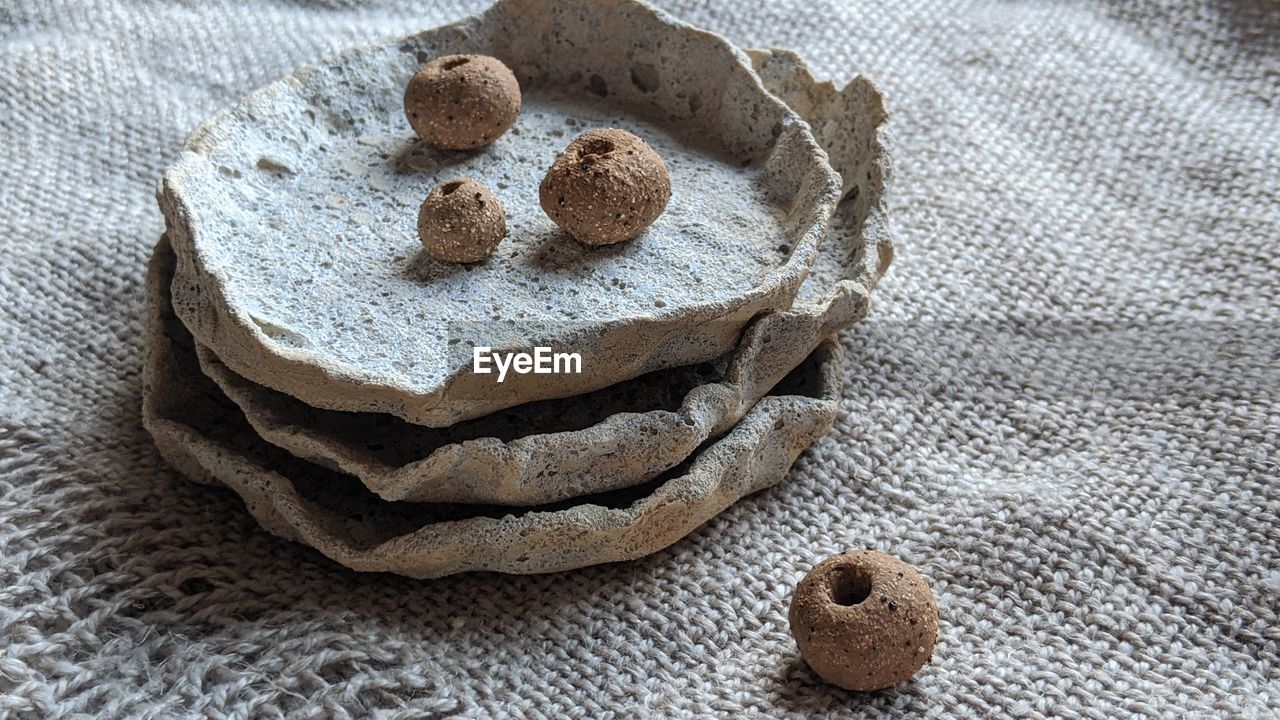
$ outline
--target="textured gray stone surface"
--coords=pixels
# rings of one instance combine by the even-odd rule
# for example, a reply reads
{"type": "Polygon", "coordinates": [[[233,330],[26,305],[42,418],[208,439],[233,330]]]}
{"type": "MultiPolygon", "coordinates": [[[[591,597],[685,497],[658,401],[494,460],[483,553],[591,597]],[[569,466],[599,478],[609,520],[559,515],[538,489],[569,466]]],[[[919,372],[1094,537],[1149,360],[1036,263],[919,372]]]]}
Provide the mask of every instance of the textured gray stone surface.
{"type": "Polygon", "coordinates": [[[745,56],[722,40],[634,2],[504,0],[473,19],[390,43],[346,52],[252,93],[193,132],[180,161],[166,173],[158,195],[180,263],[174,286],[174,306],[198,338],[239,374],[321,408],[390,413],[419,424],[444,426],[528,401],[576,395],[655,370],[715,359],[733,348],[743,327],[759,312],[788,307],[815,258],[817,246],[838,197],[839,183],[804,122],[764,90],[745,56]],[[586,250],[553,225],[538,206],[538,184],[554,157],[577,132],[593,127],[619,127],[639,134],[663,156],[671,175],[674,193],[663,216],[637,240],[606,250],[586,250]],[[523,108],[515,126],[490,147],[473,153],[438,152],[415,141],[401,109],[404,84],[422,60],[453,52],[496,55],[514,70],[523,87],[523,108]],[[507,210],[510,235],[488,261],[466,268],[437,263],[421,255],[414,226],[419,204],[436,182],[462,175],[488,183],[507,210]],[[582,355],[580,375],[509,375],[503,384],[470,370],[472,344],[511,350],[545,346],[582,355]]]}
{"type": "Polygon", "coordinates": [[[359,571],[386,571],[423,579],[470,571],[495,571],[520,574],[557,571],[638,558],[669,546],[742,497],[781,481],[799,453],[831,429],[840,399],[843,354],[838,343],[828,340],[769,396],[762,399],[728,434],[698,451],[684,465],[647,484],[562,504],[520,508],[384,501],[354,479],[299,460],[263,442],[239,412],[200,371],[192,338],[173,312],[168,295],[175,259],[167,241],[161,240],[153,257],[148,278],[149,303],[143,420],[165,458],[194,480],[231,487],[262,527],[282,537],[314,547],[337,562],[359,571]]]}
{"type": "Polygon", "coordinates": [[[238,406],[263,438],[301,457],[359,477],[373,492],[388,500],[471,502],[529,505],[643,483],[683,461],[702,443],[727,431],[784,375],[802,361],[822,339],[864,317],[870,290],[887,265],[892,252],[881,202],[890,164],[881,94],[865,78],[857,78],[841,90],[814,79],[797,55],[784,51],[748,51],[770,92],[790,103],[814,129],[831,162],[845,179],[843,197],[812,269],[791,309],[756,320],[733,353],[701,369],[687,367],[660,371],[583,396],[526,405],[443,429],[428,429],[385,415],[331,411],[316,408],[236,375],[205,347],[197,347],[202,368],[238,406]]]}
{"type": "Polygon", "coordinates": [[[892,262],[894,249],[884,197],[892,182],[894,159],[892,133],[888,126],[885,100],[872,79],[857,73],[840,89],[832,80],[817,80],[799,53],[788,49],[751,49],[746,51],[766,88],[804,118],[842,180],[841,198],[823,243],[829,250],[821,254],[797,296],[796,305],[840,304],[840,294],[869,294],[892,262]],[[834,285],[836,298],[825,299],[834,285]]]}

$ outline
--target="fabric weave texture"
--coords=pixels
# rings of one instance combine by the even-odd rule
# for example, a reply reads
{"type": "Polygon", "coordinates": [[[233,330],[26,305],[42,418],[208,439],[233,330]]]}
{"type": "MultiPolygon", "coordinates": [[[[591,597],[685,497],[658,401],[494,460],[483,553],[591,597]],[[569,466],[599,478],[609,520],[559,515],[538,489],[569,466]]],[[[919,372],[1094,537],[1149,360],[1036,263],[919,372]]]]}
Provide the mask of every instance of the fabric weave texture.
{"type": "Polygon", "coordinates": [[[747,498],[672,548],[640,561],[548,576],[465,575],[432,582],[354,573],[258,529],[232,493],[188,483],[160,459],[139,422],[143,264],[162,229],[153,186],[189,131],[221,106],[297,66],[350,46],[424,29],[482,9],[479,2],[8,0],[0,5],[0,663],[0,718],[191,717],[229,718],[769,716],[1268,717],[1280,713],[1280,300],[1280,9],[1267,0],[1027,3],[661,0],[663,9],[745,47],[792,47],[837,84],[866,73],[887,93],[896,142],[896,183],[889,202],[899,248],[868,321],[843,337],[849,358],[843,417],[778,486],[747,498]],[[825,687],[801,662],[785,621],[791,589],[807,570],[830,553],[863,546],[889,551],[918,567],[935,590],[943,624],[933,661],[908,684],[867,696],[825,687]]]}

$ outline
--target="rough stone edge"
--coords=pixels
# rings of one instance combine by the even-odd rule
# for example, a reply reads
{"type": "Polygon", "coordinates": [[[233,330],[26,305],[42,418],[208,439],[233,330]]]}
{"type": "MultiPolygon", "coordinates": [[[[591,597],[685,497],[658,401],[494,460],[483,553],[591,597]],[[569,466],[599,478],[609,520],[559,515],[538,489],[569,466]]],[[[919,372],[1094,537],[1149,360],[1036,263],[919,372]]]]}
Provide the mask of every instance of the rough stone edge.
{"type": "Polygon", "coordinates": [[[222,482],[240,496],[263,528],[282,537],[311,546],[337,562],[358,571],[391,572],[418,578],[434,578],[459,572],[488,571],[523,574],[559,571],[638,558],[666,547],[688,534],[737,500],[780,481],[801,451],[830,430],[838,410],[842,388],[843,355],[839,344],[830,338],[819,347],[821,396],[772,396],[762,399],[731,432],[695,455],[686,473],[665,481],[650,494],[622,509],[583,503],[563,510],[437,522],[366,548],[341,535],[342,518],[303,499],[292,481],[236,448],[205,436],[179,418],[166,415],[159,399],[181,382],[164,324],[168,291],[164,272],[172,257],[163,239],[153,256],[147,278],[148,305],[144,378],[143,420],[165,458],[200,483],[222,482]]]}
{"type": "Polygon", "coordinates": [[[739,421],[783,376],[806,358],[823,338],[864,318],[869,304],[868,295],[888,265],[893,250],[884,220],[883,197],[890,183],[891,158],[888,150],[882,94],[870,81],[858,76],[840,91],[829,81],[817,82],[802,59],[790,50],[747,50],[768,91],[788,103],[808,122],[844,180],[843,196],[862,183],[862,243],[848,277],[825,292],[817,302],[767,316],[754,323],[745,334],[724,380],[694,388],[675,412],[619,413],[583,430],[531,435],[504,442],[496,438],[480,438],[443,446],[410,463],[395,467],[335,437],[289,421],[260,399],[261,388],[234,373],[204,345],[197,348],[202,368],[240,409],[262,438],[300,457],[358,477],[371,490],[386,500],[534,505],[643,483],[682,462],[701,444],[739,421]],[[854,148],[840,142],[848,138],[850,112],[865,111],[873,128],[868,148],[854,148]],[[554,482],[536,480],[554,476],[554,482]]]}
{"type": "Polygon", "coordinates": [[[886,124],[889,114],[884,103],[884,94],[872,80],[858,74],[842,88],[837,88],[832,80],[817,80],[804,60],[796,51],[782,48],[744,50],[767,90],[789,106],[808,122],[816,139],[826,152],[830,163],[842,179],[841,199],[833,224],[845,209],[865,215],[861,231],[866,241],[859,268],[851,279],[863,293],[869,295],[891,265],[894,255],[893,235],[884,201],[894,182],[893,134],[886,124]],[[841,153],[834,150],[848,131],[841,122],[850,118],[839,110],[849,103],[860,102],[872,113],[876,129],[870,146],[865,154],[841,153]],[[873,159],[869,164],[857,162],[862,155],[873,159]],[[860,198],[867,201],[863,207],[853,208],[860,198]],[[874,253],[864,251],[874,247],[874,253]]]}
{"type": "MultiPolygon", "coordinates": [[[[466,374],[454,373],[430,394],[419,394],[400,386],[364,377],[360,369],[314,362],[307,353],[278,344],[226,300],[221,277],[202,268],[194,248],[198,231],[191,208],[183,202],[181,187],[226,132],[226,124],[280,93],[297,91],[306,75],[322,65],[340,62],[344,57],[438,34],[465,36],[501,13],[551,0],[500,0],[483,13],[456,23],[383,44],[354,48],[313,65],[304,66],[288,76],[254,92],[212,117],[193,132],[177,164],[165,171],[156,195],[180,261],[173,288],[180,316],[202,345],[209,346],[235,373],[324,409],[389,413],[419,425],[443,427],[526,402],[578,395],[669,366],[649,359],[601,376],[574,375],[518,398],[510,387],[500,396],[472,397],[458,380],[466,374]]],[[[617,5],[631,6],[661,24],[702,39],[730,60],[729,77],[740,70],[771,103],[777,103],[784,121],[774,148],[786,150],[788,139],[821,159],[826,176],[821,188],[809,188],[814,200],[803,214],[806,230],[795,244],[788,262],[773,272],[731,308],[715,302],[692,310],[678,321],[628,318],[601,324],[602,337],[613,337],[631,327],[634,341],[650,347],[671,338],[673,323],[691,333],[694,327],[722,327],[714,336],[705,337],[706,350],[696,357],[681,358],[681,364],[711,360],[732,350],[741,329],[759,312],[790,304],[812,265],[821,238],[839,195],[839,179],[807,126],[790,108],[766,92],[748,57],[722,37],[682,22],[640,0],[618,0],[604,5],[583,0],[558,0],[558,4],[582,2],[582,12],[603,12],[617,5]]]]}

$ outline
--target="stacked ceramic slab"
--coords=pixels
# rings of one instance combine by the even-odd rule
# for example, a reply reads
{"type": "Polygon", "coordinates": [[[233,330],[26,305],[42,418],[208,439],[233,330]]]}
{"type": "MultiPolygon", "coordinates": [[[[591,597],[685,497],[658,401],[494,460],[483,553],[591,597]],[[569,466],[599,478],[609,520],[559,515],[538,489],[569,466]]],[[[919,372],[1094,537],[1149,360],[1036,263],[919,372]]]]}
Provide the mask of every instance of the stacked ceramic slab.
{"type": "Polygon", "coordinates": [[[461,571],[544,572],[635,558],[670,545],[740,498],[782,479],[799,452],[831,429],[840,397],[842,356],[832,334],[866,316],[870,292],[892,257],[880,201],[889,173],[880,94],[860,78],[842,90],[816,81],[793,52],[738,50],[642,4],[506,0],[480,16],[383,46],[358,49],[300,71],[250,96],[198,129],[159,189],[168,228],[151,261],[144,418],[165,457],[194,480],[231,487],[266,530],[311,546],[350,568],[430,578],[461,571]],[[665,215],[640,238],[620,248],[590,252],[558,232],[536,207],[539,174],[573,134],[600,125],[629,127],[651,141],[672,168],[673,198],[665,215]],[[424,58],[459,52],[495,54],[516,70],[526,97],[518,125],[486,152],[436,153],[412,141],[397,105],[403,83],[424,58]],[[436,181],[460,175],[479,177],[505,199],[511,232],[498,255],[478,267],[439,266],[415,251],[415,206],[436,181]],[[503,383],[471,370],[471,345],[510,348],[548,347],[580,354],[581,374],[509,376],[503,383]]]}

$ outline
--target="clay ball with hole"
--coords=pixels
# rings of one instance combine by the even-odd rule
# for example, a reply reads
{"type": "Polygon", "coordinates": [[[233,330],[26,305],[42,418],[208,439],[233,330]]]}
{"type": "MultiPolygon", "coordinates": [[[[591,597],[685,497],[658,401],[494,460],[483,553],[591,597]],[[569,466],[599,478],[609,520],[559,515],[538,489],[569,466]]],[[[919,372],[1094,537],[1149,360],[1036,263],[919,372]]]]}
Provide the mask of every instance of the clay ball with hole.
{"type": "Polygon", "coordinates": [[[912,677],[931,657],[938,631],[938,611],[931,588],[913,567],[890,555],[870,549],[837,555],[820,563],[801,580],[792,598],[789,614],[790,629],[806,662],[825,681],[848,690],[871,691],[889,687],[912,677]]]}
{"type": "Polygon", "coordinates": [[[662,214],[671,196],[671,181],[666,165],[657,152],[638,136],[620,129],[600,129],[587,132],[574,139],[557,158],[540,184],[540,203],[545,213],[560,227],[580,242],[589,246],[611,245],[635,238],[662,214]]]}
{"type": "Polygon", "coordinates": [[[510,69],[498,59],[482,55],[451,55],[438,58],[421,67],[406,86],[404,100],[405,112],[415,132],[424,142],[443,149],[467,150],[487,146],[508,130],[516,120],[521,106],[521,94],[519,84],[510,69]]]}
{"type": "Polygon", "coordinates": [[[443,182],[431,191],[421,206],[418,221],[419,237],[427,253],[436,260],[451,263],[472,263],[481,261],[493,254],[507,232],[505,212],[497,199],[485,185],[474,179],[464,178],[443,182]]]}

